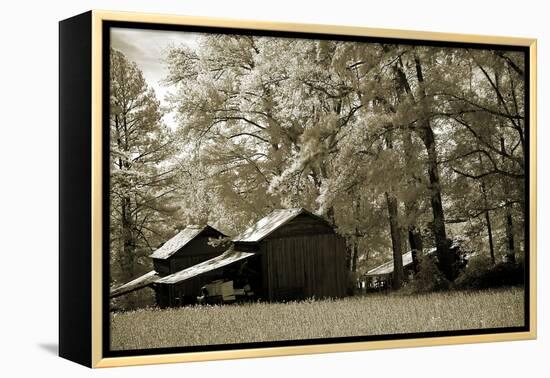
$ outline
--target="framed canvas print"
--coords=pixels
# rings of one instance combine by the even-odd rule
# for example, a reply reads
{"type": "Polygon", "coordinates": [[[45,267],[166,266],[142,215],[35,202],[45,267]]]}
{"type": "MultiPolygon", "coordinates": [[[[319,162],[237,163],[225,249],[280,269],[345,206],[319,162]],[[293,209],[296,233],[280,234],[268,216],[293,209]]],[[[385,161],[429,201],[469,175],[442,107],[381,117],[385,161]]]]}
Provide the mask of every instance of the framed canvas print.
{"type": "Polygon", "coordinates": [[[60,356],[88,366],[97,367],[525,339],[536,338],[536,41],[532,39],[464,35],[321,25],[273,23],[175,16],[92,11],[60,22],[60,356]]]}

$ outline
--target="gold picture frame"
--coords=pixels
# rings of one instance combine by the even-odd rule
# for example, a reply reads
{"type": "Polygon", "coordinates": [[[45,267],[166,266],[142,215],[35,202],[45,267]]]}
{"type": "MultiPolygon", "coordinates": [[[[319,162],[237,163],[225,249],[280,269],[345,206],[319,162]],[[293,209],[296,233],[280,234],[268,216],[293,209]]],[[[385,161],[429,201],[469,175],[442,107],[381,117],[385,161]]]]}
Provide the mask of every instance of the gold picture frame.
{"type": "MultiPolygon", "coordinates": [[[[535,339],[537,334],[536,253],[537,171],[536,167],[537,145],[536,127],[537,101],[537,39],[414,31],[345,26],[285,23],[154,14],[116,12],[94,10],[60,23],[60,90],[61,186],[67,199],[61,203],[60,288],[60,355],[64,357],[91,367],[107,367],[290,355],[473,343],[535,339]],[[177,353],[134,355],[111,357],[104,357],[104,313],[105,279],[103,275],[104,257],[104,220],[103,150],[105,101],[103,97],[104,26],[106,22],[121,22],[163,25],[179,25],[293,33],[326,34],[336,36],[386,38],[410,40],[527,47],[529,56],[529,183],[529,235],[524,238],[529,239],[528,331],[368,341],[267,347],[177,353]],[[71,166],[64,149],[70,138],[80,138],[89,148],[89,166],[71,166]],[[85,180],[81,182],[83,188],[90,185],[85,193],[62,188],[70,181],[68,176],[80,169],[85,180]],[[82,225],[71,222],[70,206],[84,198],[86,213],[79,216],[88,218],[82,225]],[[77,63],[88,62],[89,80],[81,78],[85,71],[69,73],[71,59],[77,63]],[[83,131],[70,131],[79,135],[65,134],[69,121],[90,121],[89,127],[80,125],[83,131]],[[68,94],[76,80],[83,93],[89,93],[89,98],[68,94]],[[68,232],[87,236],[68,240],[68,232]],[[79,343],[86,344],[90,344],[79,351],[73,351],[79,343]],[[83,109],[79,114],[70,113],[68,108],[83,109]],[[82,257],[69,256],[81,251],[82,257]],[[87,54],[82,54],[80,49],[85,49],[87,54]],[[82,33],[82,39],[78,39],[78,33],[82,33]],[[74,299],[78,291],[79,299],[74,299]]],[[[68,146],[66,153],[77,153],[68,146]]]]}

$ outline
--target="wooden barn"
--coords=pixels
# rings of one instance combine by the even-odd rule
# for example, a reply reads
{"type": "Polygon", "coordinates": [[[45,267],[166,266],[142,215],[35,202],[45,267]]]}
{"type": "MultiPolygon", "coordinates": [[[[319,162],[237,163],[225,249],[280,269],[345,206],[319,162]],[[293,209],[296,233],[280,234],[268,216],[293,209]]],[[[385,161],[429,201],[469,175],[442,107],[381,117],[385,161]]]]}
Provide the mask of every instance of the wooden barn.
{"type": "MultiPolygon", "coordinates": [[[[222,233],[209,225],[203,226],[193,225],[189,225],[173,237],[166,242],[150,256],[153,261],[154,270],[147,273],[111,291],[110,297],[114,298],[148,286],[152,286],[157,279],[167,276],[222,254],[227,248],[223,246],[214,247],[208,244],[210,238],[222,238],[226,236],[222,233]]],[[[157,304],[170,305],[162,298],[167,296],[167,293],[161,292],[156,292],[157,304]]]]}
{"type": "Polygon", "coordinates": [[[263,297],[268,300],[276,300],[301,299],[311,297],[344,297],[346,290],[346,269],[345,265],[346,247],[345,240],[337,234],[331,225],[322,218],[311,213],[301,208],[275,210],[242,233],[234,239],[234,249],[242,251],[259,253],[261,273],[261,292],[263,297]]]}
{"type": "Polygon", "coordinates": [[[214,282],[228,289],[227,298],[235,300],[238,295],[247,295],[252,298],[270,301],[297,300],[312,297],[343,297],[346,293],[345,242],[327,221],[301,208],[275,210],[234,238],[230,248],[208,246],[208,238],[224,235],[209,226],[203,227],[189,226],[152,254],[155,270],[144,275],[112,291],[111,298],[148,286],[155,290],[157,304],[162,308],[196,303],[197,299],[214,282]]]}
{"type": "Polygon", "coordinates": [[[344,239],[338,235],[327,221],[301,208],[275,210],[242,233],[233,239],[233,246],[223,254],[207,261],[168,276],[155,280],[156,291],[169,293],[168,303],[177,303],[182,301],[177,298],[198,296],[202,286],[215,280],[232,281],[236,290],[246,287],[250,287],[256,298],[271,301],[302,299],[310,297],[344,297],[346,292],[346,274],[345,263],[346,247],[344,239]]]}

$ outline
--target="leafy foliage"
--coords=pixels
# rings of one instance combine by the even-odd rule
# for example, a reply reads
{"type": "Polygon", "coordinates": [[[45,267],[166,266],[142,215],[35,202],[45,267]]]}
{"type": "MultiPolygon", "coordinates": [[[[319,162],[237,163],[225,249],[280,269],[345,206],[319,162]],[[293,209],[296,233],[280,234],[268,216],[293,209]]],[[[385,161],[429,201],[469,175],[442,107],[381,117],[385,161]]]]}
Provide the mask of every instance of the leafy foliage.
{"type": "Polygon", "coordinates": [[[435,257],[430,255],[420,257],[419,270],[414,279],[404,290],[405,293],[414,294],[423,293],[446,290],[450,288],[450,283],[439,269],[435,257]]]}
{"type": "Polygon", "coordinates": [[[464,272],[456,281],[453,286],[459,289],[485,289],[494,287],[511,286],[519,286],[524,284],[525,276],[525,270],[523,260],[516,262],[500,262],[493,265],[489,259],[485,257],[479,257],[472,259],[464,272]]]}
{"type": "MultiPolygon", "coordinates": [[[[110,175],[110,204],[111,280],[113,284],[121,284],[150,268],[150,262],[147,257],[178,226],[174,219],[177,208],[173,202],[174,182],[174,170],[170,161],[175,151],[171,131],[162,123],[162,111],[153,91],[148,86],[141,72],[135,63],[130,62],[120,51],[110,50],[110,124],[111,128],[110,143],[111,168],[110,175]]],[[[134,298],[131,302],[140,302],[140,298],[134,298]]]]}
{"type": "MultiPolygon", "coordinates": [[[[127,257],[143,266],[142,257],[186,223],[210,223],[228,234],[236,234],[274,208],[297,206],[308,208],[327,218],[346,239],[350,251],[348,258],[350,272],[364,272],[403,251],[435,248],[445,277],[441,282],[428,259],[423,259],[417,283],[422,290],[435,290],[456,278],[455,259],[449,247],[451,238],[464,237],[467,249],[498,259],[502,256],[521,256],[523,243],[525,158],[524,59],[523,53],[508,51],[230,35],[201,34],[196,44],[171,47],[163,58],[168,73],[164,83],[169,89],[168,103],[179,125],[171,131],[162,122],[162,109],[137,67],[118,52],[111,50],[111,124],[113,248],[116,262],[127,275],[128,263],[119,264],[127,257]],[[130,129],[121,133],[121,119],[130,129]]],[[[402,269],[395,259],[395,271],[402,269]]]]}

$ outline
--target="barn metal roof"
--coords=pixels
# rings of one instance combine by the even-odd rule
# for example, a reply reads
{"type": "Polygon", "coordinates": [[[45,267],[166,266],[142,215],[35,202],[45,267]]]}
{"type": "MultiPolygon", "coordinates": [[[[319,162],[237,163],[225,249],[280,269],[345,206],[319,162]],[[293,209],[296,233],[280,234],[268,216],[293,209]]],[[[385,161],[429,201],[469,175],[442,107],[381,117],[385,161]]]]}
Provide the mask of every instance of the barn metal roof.
{"type": "MultiPolygon", "coordinates": [[[[368,276],[380,275],[393,273],[394,268],[393,265],[393,259],[386,262],[379,266],[368,271],[366,274],[368,276]]],[[[412,264],[412,250],[402,255],[403,263],[403,267],[407,266],[412,264]]],[[[426,254],[432,254],[437,250],[434,248],[427,251],[426,250],[426,254]]]]}
{"type": "Polygon", "coordinates": [[[222,254],[211,259],[198,264],[162,278],[155,281],[156,283],[173,284],[192,278],[204,273],[209,272],[228,265],[235,262],[255,255],[255,253],[243,252],[234,250],[232,246],[231,248],[222,254]]]}
{"type": "Polygon", "coordinates": [[[110,293],[110,297],[113,298],[144,287],[154,282],[159,276],[157,272],[153,270],[129,282],[114,289],[110,293]]]}
{"type": "Polygon", "coordinates": [[[278,209],[273,211],[269,214],[247,229],[242,233],[235,237],[232,241],[239,242],[258,242],[286,223],[293,219],[300,214],[305,213],[317,217],[306,210],[302,208],[290,208],[288,209],[278,209]]]}
{"type": "Polygon", "coordinates": [[[165,259],[171,256],[196,237],[208,226],[188,225],[188,226],[166,242],[158,249],[154,253],[150,255],[150,257],[160,259],[165,259]]]}

